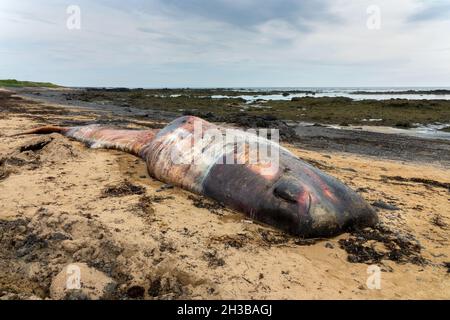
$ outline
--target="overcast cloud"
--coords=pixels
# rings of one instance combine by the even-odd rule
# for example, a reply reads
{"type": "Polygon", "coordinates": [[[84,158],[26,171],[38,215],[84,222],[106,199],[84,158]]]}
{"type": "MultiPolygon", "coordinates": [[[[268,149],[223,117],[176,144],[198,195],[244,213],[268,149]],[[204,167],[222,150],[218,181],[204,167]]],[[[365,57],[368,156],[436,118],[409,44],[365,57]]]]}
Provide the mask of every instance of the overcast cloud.
{"type": "Polygon", "coordinates": [[[120,1],[116,0],[78,1],[34,0],[0,0],[0,77],[52,82],[72,86],[192,87],[241,86],[450,86],[450,1],[390,0],[371,1],[325,0],[143,0],[120,1]],[[78,5],[81,10],[81,30],[69,30],[66,26],[68,15],[65,11],[69,5],[78,5]],[[367,27],[367,7],[377,5],[381,11],[381,28],[373,31],[367,27]]]}

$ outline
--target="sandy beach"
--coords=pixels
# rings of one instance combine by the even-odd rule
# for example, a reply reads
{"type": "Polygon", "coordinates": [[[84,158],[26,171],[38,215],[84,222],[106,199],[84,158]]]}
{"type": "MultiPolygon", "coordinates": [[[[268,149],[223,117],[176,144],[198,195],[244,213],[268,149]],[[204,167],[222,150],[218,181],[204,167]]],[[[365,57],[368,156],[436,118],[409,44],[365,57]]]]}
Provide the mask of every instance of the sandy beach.
{"type": "Polygon", "coordinates": [[[381,222],[375,229],[359,230],[329,239],[299,239],[253,221],[212,201],[186,191],[166,185],[149,177],[144,161],[131,155],[112,150],[90,149],[80,143],[59,135],[8,137],[13,134],[45,124],[65,125],[100,122],[125,125],[131,128],[159,127],[173,115],[128,117],[114,109],[101,109],[73,101],[69,104],[41,97],[40,101],[17,96],[11,91],[1,90],[0,98],[0,299],[96,298],[137,299],[450,299],[450,192],[449,141],[429,141],[411,137],[386,136],[375,133],[361,133],[365,138],[358,141],[330,133],[330,129],[315,127],[302,139],[300,130],[298,140],[283,144],[292,152],[355,189],[378,210],[381,222]],[[66,266],[75,263],[83,264],[83,270],[103,275],[89,278],[93,289],[86,292],[68,292],[62,288],[61,273],[66,266]],[[367,286],[368,266],[377,265],[381,271],[381,288],[372,290],[367,286]]]}

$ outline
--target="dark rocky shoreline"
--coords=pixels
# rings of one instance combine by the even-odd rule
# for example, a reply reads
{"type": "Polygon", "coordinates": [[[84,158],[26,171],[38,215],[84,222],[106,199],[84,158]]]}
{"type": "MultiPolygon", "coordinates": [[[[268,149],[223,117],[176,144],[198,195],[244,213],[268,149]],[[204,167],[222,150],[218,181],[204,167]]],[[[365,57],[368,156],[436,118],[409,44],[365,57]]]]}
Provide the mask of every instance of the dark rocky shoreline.
{"type": "MultiPolygon", "coordinates": [[[[133,107],[132,101],[126,101],[121,105],[77,100],[75,96],[63,90],[39,90],[15,89],[19,95],[44,102],[70,106],[75,106],[92,111],[98,115],[96,122],[114,125],[125,126],[136,121],[141,122],[158,122],[161,126],[179,116],[184,115],[195,115],[212,122],[232,124],[244,128],[275,128],[280,130],[280,137],[282,141],[293,144],[301,148],[313,150],[324,150],[336,152],[344,152],[388,159],[421,162],[430,162],[445,166],[450,166],[450,140],[425,139],[394,134],[377,133],[360,130],[342,130],[319,125],[303,126],[294,126],[274,115],[257,115],[245,112],[221,114],[208,111],[201,111],[194,109],[187,109],[180,111],[165,110],[133,107]]],[[[66,123],[60,125],[80,125],[80,123],[66,123]]]]}

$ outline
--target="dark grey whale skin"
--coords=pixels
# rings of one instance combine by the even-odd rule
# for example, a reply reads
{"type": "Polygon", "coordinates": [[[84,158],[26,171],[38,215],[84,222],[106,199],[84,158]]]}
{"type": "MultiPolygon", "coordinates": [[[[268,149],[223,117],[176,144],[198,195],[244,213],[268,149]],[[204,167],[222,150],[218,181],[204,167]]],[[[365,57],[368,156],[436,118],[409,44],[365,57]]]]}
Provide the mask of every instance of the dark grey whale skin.
{"type": "Polygon", "coordinates": [[[344,232],[351,228],[372,226],[378,223],[378,215],[373,209],[361,196],[341,182],[289,153],[282,151],[280,155],[280,174],[273,180],[269,180],[260,175],[253,172],[244,165],[232,165],[214,164],[203,183],[203,193],[207,196],[217,200],[232,208],[245,213],[251,218],[276,227],[293,235],[305,237],[305,238],[334,236],[344,232]]]}

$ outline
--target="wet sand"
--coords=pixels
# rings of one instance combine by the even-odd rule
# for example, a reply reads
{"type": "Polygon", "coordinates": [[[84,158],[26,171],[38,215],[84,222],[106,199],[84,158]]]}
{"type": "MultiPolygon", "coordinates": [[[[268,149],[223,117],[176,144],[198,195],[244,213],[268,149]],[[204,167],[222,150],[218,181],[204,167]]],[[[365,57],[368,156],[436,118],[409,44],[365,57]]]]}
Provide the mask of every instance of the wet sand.
{"type": "Polygon", "coordinates": [[[298,136],[297,144],[301,147],[321,151],[321,150],[343,152],[374,157],[378,159],[383,159],[424,163],[432,163],[450,168],[450,140],[437,138],[433,139],[429,138],[424,138],[395,134],[366,131],[362,130],[343,130],[320,126],[296,126],[295,130],[298,136]]]}
{"type": "Polygon", "coordinates": [[[135,116],[86,106],[31,102],[0,92],[0,299],[94,298],[145,299],[380,299],[450,299],[450,176],[447,143],[439,141],[435,144],[403,137],[401,152],[394,152],[398,145],[391,145],[371,134],[361,141],[327,137],[326,130],[286,145],[293,152],[356,189],[370,202],[378,206],[381,222],[377,228],[344,234],[336,238],[307,240],[291,237],[272,228],[249,221],[243,216],[204,198],[176,188],[170,188],[148,176],[144,162],[136,157],[116,151],[92,149],[57,134],[46,136],[8,137],[8,135],[43,124],[66,124],[99,122],[126,125],[136,128],[161,126],[166,117],[135,116]],[[100,288],[98,294],[62,291],[61,270],[70,263],[85,263],[90,270],[82,273],[103,275],[86,277],[92,286],[100,288]],[[371,264],[381,267],[381,289],[373,290],[367,288],[368,268],[371,264]],[[425,151],[417,153],[420,142],[425,151]],[[383,150],[378,154],[370,150],[383,150]]]}

